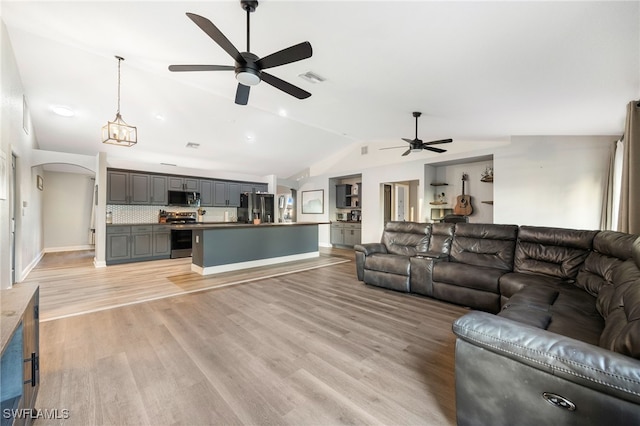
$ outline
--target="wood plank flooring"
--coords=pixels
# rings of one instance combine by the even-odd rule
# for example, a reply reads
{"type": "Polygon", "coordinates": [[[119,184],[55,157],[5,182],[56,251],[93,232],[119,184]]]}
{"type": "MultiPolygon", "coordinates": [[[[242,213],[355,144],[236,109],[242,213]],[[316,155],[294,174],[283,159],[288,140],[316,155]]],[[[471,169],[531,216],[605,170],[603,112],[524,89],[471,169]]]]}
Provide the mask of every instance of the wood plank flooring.
{"type": "Polygon", "coordinates": [[[300,271],[349,261],[353,259],[353,251],[342,249],[323,249],[321,257],[212,275],[204,277],[191,271],[191,258],[172,259],[115,265],[96,269],[93,265],[93,251],[47,253],[24,282],[40,284],[41,314],[41,321],[45,321],[138,303],[225,286],[236,285],[271,276],[279,276],[300,271]]]}
{"type": "MultiPolygon", "coordinates": [[[[68,420],[36,420],[35,424],[96,425],[210,425],[290,425],[378,424],[397,425],[455,425],[454,364],[454,338],[450,323],[468,310],[422,297],[367,286],[356,280],[353,261],[253,281],[246,284],[223,287],[48,321],[41,324],[41,386],[36,406],[41,409],[69,409],[68,420]]],[[[126,281],[130,271],[121,271],[113,286],[126,281]]]]}

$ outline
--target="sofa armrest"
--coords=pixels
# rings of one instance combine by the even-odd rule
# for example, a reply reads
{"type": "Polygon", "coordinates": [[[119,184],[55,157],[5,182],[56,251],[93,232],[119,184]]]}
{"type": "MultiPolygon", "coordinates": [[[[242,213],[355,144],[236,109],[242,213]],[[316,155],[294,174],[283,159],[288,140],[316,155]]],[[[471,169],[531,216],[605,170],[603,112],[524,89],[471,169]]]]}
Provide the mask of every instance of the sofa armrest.
{"type": "Polygon", "coordinates": [[[453,325],[453,330],[457,337],[474,345],[542,371],[588,388],[626,400],[635,404],[640,404],[640,360],[635,359],[603,348],[505,318],[483,312],[474,311],[456,320],[453,325]]]}
{"type": "Polygon", "coordinates": [[[362,252],[366,256],[377,253],[384,253],[384,254],[388,253],[385,245],[381,243],[367,243],[365,244],[359,244],[354,246],[354,250],[357,252],[362,252]]]}

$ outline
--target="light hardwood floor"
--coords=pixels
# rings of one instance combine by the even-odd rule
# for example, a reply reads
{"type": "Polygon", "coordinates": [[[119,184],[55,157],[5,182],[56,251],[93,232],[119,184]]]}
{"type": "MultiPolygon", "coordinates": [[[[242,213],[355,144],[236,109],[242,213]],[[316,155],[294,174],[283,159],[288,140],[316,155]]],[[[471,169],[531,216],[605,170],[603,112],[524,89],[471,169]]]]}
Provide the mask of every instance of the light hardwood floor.
{"type": "MultiPolygon", "coordinates": [[[[354,261],[343,263],[207,290],[48,321],[41,324],[41,387],[36,406],[41,409],[69,409],[69,418],[58,423],[78,425],[145,424],[151,425],[242,424],[261,425],[274,424],[311,425],[328,424],[455,425],[454,364],[454,340],[450,323],[468,310],[426,298],[370,287],[356,280],[354,261]]],[[[125,270],[110,283],[115,287],[128,280],[125,270]]],[[[55,420],[36,420],[35,425],[56,424],[55,420]]],[[[73,268],[62,268],[72,274],[73,268]]]]}

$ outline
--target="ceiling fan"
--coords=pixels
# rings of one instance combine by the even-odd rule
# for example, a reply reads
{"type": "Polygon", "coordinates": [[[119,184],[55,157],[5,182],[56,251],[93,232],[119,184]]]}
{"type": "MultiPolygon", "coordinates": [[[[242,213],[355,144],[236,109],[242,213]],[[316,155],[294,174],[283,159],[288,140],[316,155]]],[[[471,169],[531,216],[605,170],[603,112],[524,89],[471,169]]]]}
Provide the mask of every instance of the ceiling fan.
{"type": "Polygon", "coordinates": [[[236,61],[234,66],[220,65],[169,65],[169,71],[176,72],[203,71],[235,71],[238,82],[235,103],[241,105],[247,105],[250,88],[262,81],[286,93],[299,99],[309,98],[311,94],[300,88],[263,71],[265,69],[271,68],[305,59],[312,56],[312,48],[310,43],[306,41],[261,58],[250,52],[250,13],[255,11],[258,5],[258,0],[240,0],[241,6],[247,13],[247,47],[246,52],[239,52],[236,48],[210,20],[201,16],[191,13],[185,14],[236,61]]]}
{"type": "MultiPolygon", "coordinates": [[[[422,140],[418,139],[418,119],[421,115],[421,112],[413,112],[413,116],[416,120],[416,135],[413,140],[405,138],[401,138],[410,144],[409,149],[402,154],[402,156],[405,156],[412,152],[419,152],[424,149],[438,153],[446,152],[446,150],[438,148],[433,147],[429,146],[432,145],[450,143],[454,141],[451,139],[446,139],[427,142],[423,142],[422,140]]],[[[399,146],[395,147],[381,148],[381,150],[390,149],[403,148],[406,146],[399,146]]]]}

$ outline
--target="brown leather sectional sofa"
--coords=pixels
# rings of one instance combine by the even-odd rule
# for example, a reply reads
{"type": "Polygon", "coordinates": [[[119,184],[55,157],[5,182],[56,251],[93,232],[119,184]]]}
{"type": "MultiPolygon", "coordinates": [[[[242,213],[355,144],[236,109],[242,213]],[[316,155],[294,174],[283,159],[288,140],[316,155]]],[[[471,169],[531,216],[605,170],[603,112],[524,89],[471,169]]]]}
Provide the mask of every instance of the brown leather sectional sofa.
{"type": "Polygon", "coordinates": [[[456,335],[456,390],[458,425],[621,424],[640,424],[640,238],[636,235],[607,231],[593,231],[527,226],[461,223],[455,224],[431,224],[391,221],[386,226],[380,243],[355,246],[357,277],[368,284],[431,297],[477,309],[453,322],[453,330],[456,335]]]}

